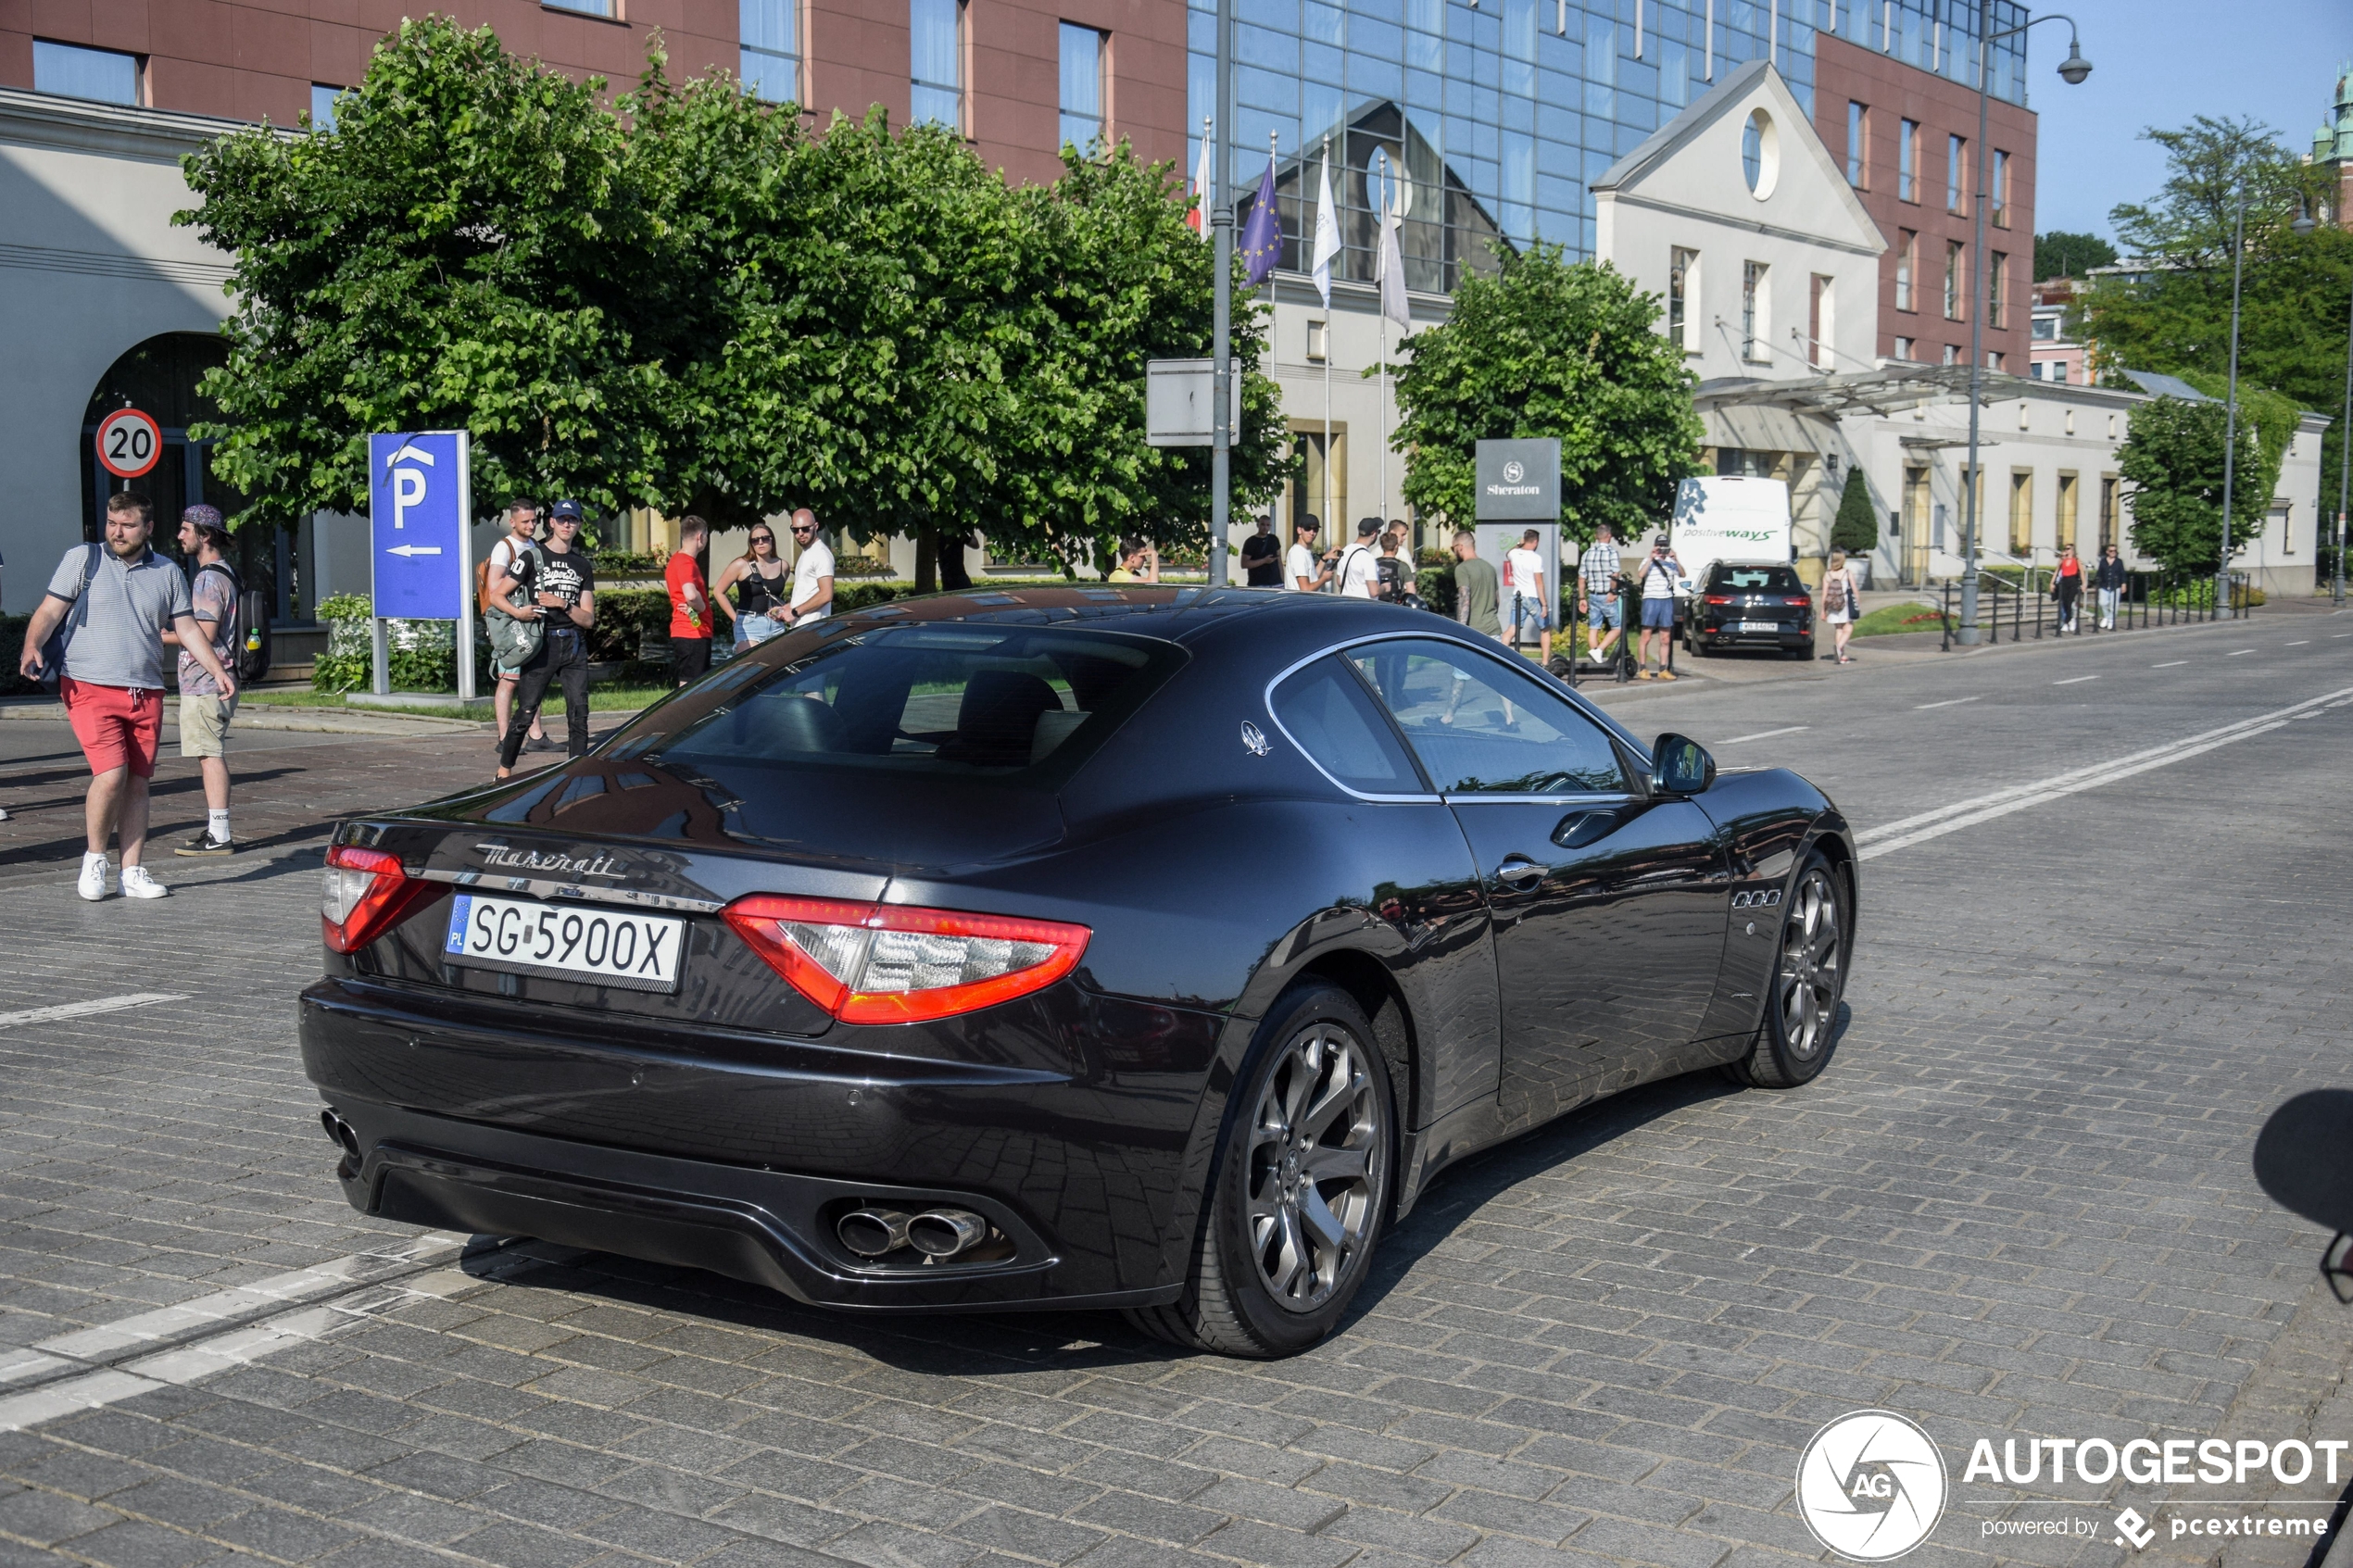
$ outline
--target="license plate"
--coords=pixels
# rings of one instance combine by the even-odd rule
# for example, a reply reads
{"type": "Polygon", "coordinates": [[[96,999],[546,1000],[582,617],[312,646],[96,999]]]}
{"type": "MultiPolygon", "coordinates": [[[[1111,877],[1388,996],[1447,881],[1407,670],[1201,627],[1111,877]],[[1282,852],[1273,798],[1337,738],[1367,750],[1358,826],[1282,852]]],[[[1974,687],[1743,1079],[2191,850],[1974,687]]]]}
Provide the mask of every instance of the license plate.
{"type": "Polygon", "coordinates": [[[677,989],[686,922],[678,919],[623,912],[591,906],[570,906],[461,893],[455,896],[444,952],[448,959],[470,966],[509,971],[559,973],[617,988],[668,993],[677,989]]]}
{"type": "Polygon", "coordinates": [[[1734,629],[1741,633],[1778,633],[1783,630],[1781,623],[1774,621],[1742,621],[1734,629]]]}

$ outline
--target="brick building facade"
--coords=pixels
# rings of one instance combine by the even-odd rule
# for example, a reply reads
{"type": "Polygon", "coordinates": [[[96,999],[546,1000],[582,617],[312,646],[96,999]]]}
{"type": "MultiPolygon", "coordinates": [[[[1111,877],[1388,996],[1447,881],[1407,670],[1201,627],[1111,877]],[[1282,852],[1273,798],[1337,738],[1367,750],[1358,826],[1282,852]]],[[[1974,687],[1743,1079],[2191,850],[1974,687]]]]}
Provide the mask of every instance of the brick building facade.
{"type": "MultiPolygon", "coordinates": [[[[1967,363],[1974,294],[1966,258],[1972,253],[1974,215],[1967,199],[1978,178],[1978,94],[1966,85],[1827,34],[1818,41],[1815,126],[1889,243],[1880,265],[1879,355],[1932,364],[1967,363]]],[[[2024,107],[1994,99],[1988,122],[1994,200],[1987,215],[1986,245],[1994,287],[1982,341],[1989,367],[2024,375],[2029,360],[2029,301],[2032,269],[2036,116],[2024,107]]]]}

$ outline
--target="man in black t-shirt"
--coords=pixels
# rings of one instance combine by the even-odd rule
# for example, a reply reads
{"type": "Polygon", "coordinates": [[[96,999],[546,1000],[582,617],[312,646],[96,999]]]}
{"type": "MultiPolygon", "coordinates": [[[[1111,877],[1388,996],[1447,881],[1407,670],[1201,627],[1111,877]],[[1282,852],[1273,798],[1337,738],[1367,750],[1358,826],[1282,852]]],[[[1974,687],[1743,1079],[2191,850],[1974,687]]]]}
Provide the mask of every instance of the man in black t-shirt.
{"type": "Polygon", "coordinates": [[[587,660],[585,633],[595,624],[595,569],[586,552],[575,547],[585,516],[575,500],[558,500],[550,519],[550,536],[534,558],[527,554],[517,560],[517,581],[531,601],[514,613],[526,620],[535,613],[547,628],[538,651],[523,664],[509,725],[501,745],[497,777],[509,777],[551,680],[560,680],[567,710],[568,756],[584,757],[588,749],[587,660]]]}
{"type": "Polygon", "coordinates": [[[1281,588],[1281,547],[1272,530],[1272,517],[1268,515],[1256,519],[1257,532],[1242,543],[1239,558],[1246,573],[1246,584],[1254,587],[1281,588]]]}

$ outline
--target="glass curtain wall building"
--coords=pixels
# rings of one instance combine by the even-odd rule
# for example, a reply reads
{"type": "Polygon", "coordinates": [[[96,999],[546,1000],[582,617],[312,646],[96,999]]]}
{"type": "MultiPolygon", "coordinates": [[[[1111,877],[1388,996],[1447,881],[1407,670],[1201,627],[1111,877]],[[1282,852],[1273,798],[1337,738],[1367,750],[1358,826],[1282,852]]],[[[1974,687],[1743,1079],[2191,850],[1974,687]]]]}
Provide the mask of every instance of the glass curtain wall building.
{"type": "MultiPolygon", "coordinates": [[[[1557,241],[1574,257],[1591,257],[1596,238],[1591,182],[1743,61],[1769,56],[1811,116],[1815,39],[1823,31],[1974,87],[1978,0],[1235,0],[1234,125],[1226,152],[1239,203],[1257,188],[1273,137],[1288,270],[1305,270],[1317,161],[1328,141],[1345,252],[1334,275],[1365,282],[1373,279],[1380,167],[1390,169],[1409,288],[1450,293],[1464,271],[1491,270],[1494,245],[1557,241]]],[[[1198,161],[1200,125],[1215,113],[1215,0],[1189,0],[1189,169],[1198,161]]],[[[1994,96],[2023,105],[2023,38],[1997,43],[1990,73],[1994,96]]],[[[2028,11],[2013,0],[1994,0],[1996,31],[2022,23],[2028,11]]]]}

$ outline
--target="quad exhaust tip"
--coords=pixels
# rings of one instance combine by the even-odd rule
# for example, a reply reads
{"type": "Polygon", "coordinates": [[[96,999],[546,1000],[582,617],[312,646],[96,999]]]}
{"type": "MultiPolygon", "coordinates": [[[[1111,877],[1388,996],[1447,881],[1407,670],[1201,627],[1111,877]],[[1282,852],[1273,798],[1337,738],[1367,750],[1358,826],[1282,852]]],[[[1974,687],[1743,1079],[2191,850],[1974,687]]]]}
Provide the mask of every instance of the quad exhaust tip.
{"type": "Polygon", "coordinates": [[[863,1258],[880,1258],[909,1245],[926,1258],[944,1261],[957,1257],[981,1243],[990,1235],[988,1222],[977,1214],[953,1208],[930,1209],[913,1215],[891,1209],[862,1207],[843,1215],[837,1224],[837,1234],[845,1248],[863,1258]]]}

